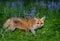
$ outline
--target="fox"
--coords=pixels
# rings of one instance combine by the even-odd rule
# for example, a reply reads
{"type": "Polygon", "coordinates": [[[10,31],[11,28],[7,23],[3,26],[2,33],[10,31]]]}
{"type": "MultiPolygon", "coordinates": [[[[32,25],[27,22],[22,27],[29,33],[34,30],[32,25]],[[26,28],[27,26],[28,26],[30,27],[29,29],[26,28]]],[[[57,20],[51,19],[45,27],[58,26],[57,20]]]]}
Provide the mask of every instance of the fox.
{"type": "Polygon", "coordinates": [[[36,33],[35,29],[40,28],[43,26],[44,26],[45,18],[47,17],[43,16],[42,18],[32,18],[28,19],[24,18],[14,18],[16,17],[7,19],[3,25],[3,28],[7,28],[12,31],[14,31],[16,28],[21,29],[26,31],[26,35],[30,30],[35,37],[36,33]]]}

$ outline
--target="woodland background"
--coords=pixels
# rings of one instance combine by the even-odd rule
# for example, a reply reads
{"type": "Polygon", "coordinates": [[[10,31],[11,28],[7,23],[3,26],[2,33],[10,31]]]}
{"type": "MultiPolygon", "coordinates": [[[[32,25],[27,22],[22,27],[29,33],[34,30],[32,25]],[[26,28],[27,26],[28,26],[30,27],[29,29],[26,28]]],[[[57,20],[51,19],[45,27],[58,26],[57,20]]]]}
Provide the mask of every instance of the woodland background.
{"type": "Polygon", "coordinates": [[[0,41],[60,41],[60,0],[0,0],[0,41]],[[13,17],[27,18],[34,18],[35,17],[40,18],[44,16],[45,15],[46,15],[46,19],[45,24],[42,29],[37,29],[36,32],[37,36],[36,37],[32,35],[32,34],[30,31],[28,36],[25,36],[25,31],[18,29],[17,28],[14,32],[10,31],[5,31],[5,29],[3,29],[3,25],[6,20],[7,19],[13,17]]]}

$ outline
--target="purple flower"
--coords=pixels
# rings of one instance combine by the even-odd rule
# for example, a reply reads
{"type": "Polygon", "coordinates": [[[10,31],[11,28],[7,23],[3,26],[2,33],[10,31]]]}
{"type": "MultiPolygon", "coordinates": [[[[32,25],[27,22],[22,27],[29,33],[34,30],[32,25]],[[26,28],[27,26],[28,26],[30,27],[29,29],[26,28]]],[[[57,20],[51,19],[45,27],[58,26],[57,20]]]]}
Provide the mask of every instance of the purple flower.
{"type": "Polygon", "coordinates": [[[57,5],[57,3],[52,1],[52,6],[56,7],[57,5]]]}
{"type": "Polygon", "coordinates": [[[20,11],[21,9],[22,11],[23,4],[23,0],[19,0],[21,1],[18,1],[20,11]]]}
{"type": "Polygon", "coordinates": [[[54,9],[58,10],[59,8],[57,3],[52,1],[53,2],[48,3],[48,10],[53,10],[54,9]]]}
{"type": "Polygon", "coordinates": [[[12,9],[15,9],[16,5],[16,3],[14,2],[12,2],[12,9]]]}
{"type": "Polygon", "coordinates": [[[58,2],[59,7],[60,6],[60,2],[58,2]]]}
{"type": "Polygon", "coordinates": [[[31,18],[33,18],[35,14],[36,10],[36,8],[32,6],[31,9],[32,9],[30,15],[31,18]]]}
{"type": "Polygon", "coordinates": [[[36,0],[36,5],[38,5],[38,0],[36,0]]]}
{"type": "Polygon", "coordinates": [[[58,9],[58,4],[57,3],[52,1],[52,6],[55,8],[53,9],[58,9]]]}
{"type": "Polygon", "coordinates": [[[60,9],[60,1],[58,2],[58,6],[59,8],[57,9],[60,9]]]}
{"type": "Polygon", "coordinates": [[[34,13],[33,10],[30,14],[30,17],[33,18],[34,17],[34,13]]]}
{"type": "Polygon", "coordinates": [[[52,5],[50,4],[48,4],[48,10],[52,10],[52,5]]]}
{"type": "Polygon", "coordinates": [[[52,1],[52,7],[57,10],[59,9],[58,4],[57,3],[52,1]]]}
{"type": "Polygon", "coordinates": [[[40,4],[43,8],[44,7],[46,6],[46,3],[43,1],[41,1],[40,4]]]}

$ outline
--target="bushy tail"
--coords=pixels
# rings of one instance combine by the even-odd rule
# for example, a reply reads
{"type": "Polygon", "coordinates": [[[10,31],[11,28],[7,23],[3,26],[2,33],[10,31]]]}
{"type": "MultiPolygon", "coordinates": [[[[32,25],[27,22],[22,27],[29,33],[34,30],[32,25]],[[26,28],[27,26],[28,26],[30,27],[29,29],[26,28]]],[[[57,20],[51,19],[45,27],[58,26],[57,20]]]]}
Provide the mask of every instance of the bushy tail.
{"type": "Polygon", "coordinates": [[[3,24],[3,28],[7,28],[8,27],[10,23],[10,19],[6,20],[7,21],[3,24]]]}

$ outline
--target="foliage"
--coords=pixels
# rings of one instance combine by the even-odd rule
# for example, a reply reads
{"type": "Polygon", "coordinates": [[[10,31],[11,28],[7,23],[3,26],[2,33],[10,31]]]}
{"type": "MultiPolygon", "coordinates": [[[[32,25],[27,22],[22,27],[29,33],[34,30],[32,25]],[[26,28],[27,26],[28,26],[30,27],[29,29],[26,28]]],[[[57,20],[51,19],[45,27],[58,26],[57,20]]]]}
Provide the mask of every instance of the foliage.
{"type": "MultiPolygon", "coordinates": [[[[49,6],[48,6],[48,3],[41,2],[45,4],[47,4],[45,6],[42,6],[38,1],[37,4],[36,3],[35,1],[32,1],[27,3],[25,3],[25,2],[21,1],[22,3],[21,4],[18,4],[18,1],[16,2],[16,1],[12,1],[10,2],[10,1],[7,2],[8,5],[6,5],[6,1],[4,1],[4,3],[2,2],[0,3],[0,41],[60,41],[60,14],[59,13],[60,13],[59,9],[60,10],[60,8],[57,10],[55,8],[52,10],[52,9],[48,9],[49,6]],[[38,29],[36,31],[37,36],[33,36],[31,32],[29,32],[28,36],[25,35],[25,31],[19,29],[17,29],[14,31],[12,32],[12,31],[6,31],[6,29],[3,29],[3,24],[6,21],[6,19],[11,18],[11,17],[20,17],[20,18],[33,18],[33,17],[41,18],[42,16],[46,15],[46,21],[45,21],[45,24],[42,29],[38,29]],[[15,4],[16,6],[12,6],[12,4],[15,4]],[[15,2],[15,3],[14,3],[15,2]],[[15,3],[16,3],[16,4],[15,3]],[[25,3],[25,4],[24,3],[25,3]],[[38,5],[37,5],[38,4],[38,5]],[[20,7],[20,8],[19,8],[20,7]],[[31,15],[32,14],[32,15],[31,15]]],[[[59,5],[60,6],[60,5],[59,5]]]]}

